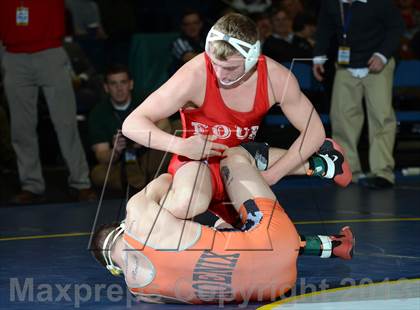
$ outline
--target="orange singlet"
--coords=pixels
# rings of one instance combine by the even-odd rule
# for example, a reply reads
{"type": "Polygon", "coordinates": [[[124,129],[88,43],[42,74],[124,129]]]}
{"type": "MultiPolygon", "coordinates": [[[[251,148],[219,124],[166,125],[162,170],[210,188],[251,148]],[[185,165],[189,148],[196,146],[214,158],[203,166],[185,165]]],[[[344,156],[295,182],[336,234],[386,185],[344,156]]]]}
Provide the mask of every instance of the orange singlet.
{"type": "Polygon", "coordinates": [[[297,274],[296,263],[299,251],[300,241],[298,234],[293,224],[279,204],[271,199],[259,198],[254,200],[263,215],[262,220],[252,230],[244,232],[225,232],[217,231],[205,226],[201,226],[201,233],[198,237],[196,242],[187,249],[178,251],[167,251],[157,250],[143,244],[127,232],[123,236],[128,246],[141,252],[154,266],[154,276],[150,283],[143,287],[130,288],[132,293],[144,296],[162,296],[164,300],[175,300],[181,302],[198,304],[207,303],[222,303],[252,301],[263,301],[274,300],[289,290],[294,286],[297,274]]]}

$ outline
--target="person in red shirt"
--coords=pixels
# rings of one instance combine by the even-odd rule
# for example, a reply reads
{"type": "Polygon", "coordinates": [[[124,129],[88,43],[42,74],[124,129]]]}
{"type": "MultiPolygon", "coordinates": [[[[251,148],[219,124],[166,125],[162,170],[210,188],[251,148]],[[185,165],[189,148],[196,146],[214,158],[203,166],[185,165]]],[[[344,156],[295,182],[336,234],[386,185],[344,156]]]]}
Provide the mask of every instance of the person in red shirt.
{"type": "Polygon", "coordinates": [[[220,160],[224,151],[231,147],[241,145],[255,158],[256,164],[268,184],[272,185],[288,174],[309,174],[333,178],[340,185],[345,186],[351,181],[351,173],[340,148],[331,140],[325,140],[325,132],[320,119],[311,103],[300,90],[296,78],[284,67],[268,57],[261,55],[257,29],[254,22],[241,14],[228,14],[217,21],[208,34],[206,42],[206,52],[198,55],[183,66],[160,88],[149,96],[142,104],[127,117],[123,125],[123,134],[140,144],[175,154],[171,162],[169,172],[175,177],[164,206],[177,218],[190,218],[205,211],[211,201],[217,204],[225,201],[226,197],[224,186],[234,188],[242,185],[239,181],[224,184],[220,172],[220,160]],[[270,148],[265,144],[257,144],[253,142],[263,117],[273,105],[279,105],[293,126],[301,133],[288,150],[270,148]],[[174,113],[181,108],[181,118],[183,122],[183,137],[178,137],[162,132],[153,123],[174,113]],[[319,152],[310,158],[308,164],[307,159],[315,152],[319,152]]]}
{"type": "Polygon", "coordinates": [[[56,131],[63,157],[69,169],[69,186],[72,192],[81,200],[93,200],[97,195],[90,189],[89,170],[79,136],[76,119],[76,105],[70,77],[70,64],[67,56],[62,47],[62,38],[64,34],[64,0],[47,0],[39,1],[17,0],[10,0],[1,2],[0,17],[0,38],[6,50],[3,56],[2,65],[4,72],[4,87],[10,110],[12,143],[17,157],[19,176],[22,190],[12,201],[21,204],[43,201],[45,183],[42,174],[38,146],[38,139],[36,131],[37,123],[37,103],[39,88],[43,91],[54,127],[56,131]]]}

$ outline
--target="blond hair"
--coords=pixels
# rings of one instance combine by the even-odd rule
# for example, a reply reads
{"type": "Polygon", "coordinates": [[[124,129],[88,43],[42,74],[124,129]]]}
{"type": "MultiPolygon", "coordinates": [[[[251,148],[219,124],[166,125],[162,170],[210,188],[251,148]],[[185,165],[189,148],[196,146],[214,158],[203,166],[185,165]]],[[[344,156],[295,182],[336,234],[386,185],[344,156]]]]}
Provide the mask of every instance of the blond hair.
{"type": "MultiPolygon", "coordinates": [[[[250,44],[254,44],[258,39],[258,32],[256,24],[249,18],[241,14],[235,13],[230,13],[220,18],[214,25],[214,29],[219,31],[227,35],[240,40],[246,42],[250,44]]],[[[225,60],[229,57],[239,52],[231,45],[228,42],[220,40],[221,41],[214,41],[210,42],[212,49],[212,54],[218,59],[225,60]]]]}

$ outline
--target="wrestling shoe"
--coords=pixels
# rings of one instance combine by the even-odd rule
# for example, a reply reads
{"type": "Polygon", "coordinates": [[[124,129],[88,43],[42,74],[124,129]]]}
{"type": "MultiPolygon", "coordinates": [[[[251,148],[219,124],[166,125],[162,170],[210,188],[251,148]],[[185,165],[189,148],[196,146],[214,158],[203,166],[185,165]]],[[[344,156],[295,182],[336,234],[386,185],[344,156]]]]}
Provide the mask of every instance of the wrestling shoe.
{"type": "Polygon", "coordinates": [[[355,238],[351,229],[349,226],[345,226],[340,230],[339,235],[329,236],[332,243],[332,255],[339,258],[346,260],[351,260],[353,256],[353,252],[355,244],[355,238]]]}
{"type": "Polygon", "coordinates": [[[335,183],[342,187],[346,187],[350,183],[352,179],[352,173],[349,165],[345,157],[344,151],[338,143],[331,139],[327,138],[322,145],[317,153],[317,155],[324,159],[326,166],[326,172],[322,176],[322,178],[333,179],[335,183]]]}

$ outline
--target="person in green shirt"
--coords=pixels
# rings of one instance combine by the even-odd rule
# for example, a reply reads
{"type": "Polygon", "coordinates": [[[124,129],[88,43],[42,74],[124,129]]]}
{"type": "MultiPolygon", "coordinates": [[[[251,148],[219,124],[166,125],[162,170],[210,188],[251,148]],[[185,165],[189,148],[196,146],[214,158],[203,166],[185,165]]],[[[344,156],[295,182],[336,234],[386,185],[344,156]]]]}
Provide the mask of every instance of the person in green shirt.
{"type": "MultiPolygon", "coordinates": [[[[137,105],[132,99],[133,81],[127,67],[117,64],[109,66],[105,74],[104,89],[108,95],[107,100],[95,106],[89,114],[88,124],[90,145],[98,164],[91,169],[91,178],[95,186],[101,187],[105,185],[109,188],[115,190],[121,190],[128,184],[136,188],[141,189],[152,179],[157,175],[166,171],[168,162],[170,156],[164,156],[164,152],[149,149],[134,142],[123,136],[120,131],[123,121],[132,111],[137,105]],[[108,172],[107,184],[104,183],[108,172]],[[164,163],[157,172],[162,161],[164,163]]],[[[157,124],[159,127],[168,132],[172,131],[170,123],[166,118],[157,124]]]]}

